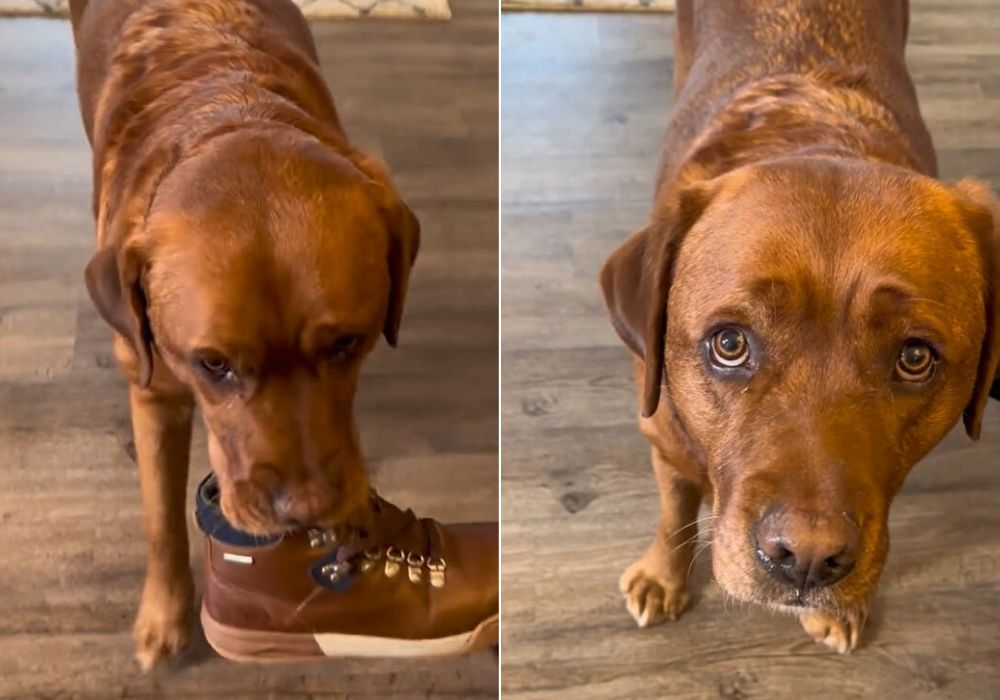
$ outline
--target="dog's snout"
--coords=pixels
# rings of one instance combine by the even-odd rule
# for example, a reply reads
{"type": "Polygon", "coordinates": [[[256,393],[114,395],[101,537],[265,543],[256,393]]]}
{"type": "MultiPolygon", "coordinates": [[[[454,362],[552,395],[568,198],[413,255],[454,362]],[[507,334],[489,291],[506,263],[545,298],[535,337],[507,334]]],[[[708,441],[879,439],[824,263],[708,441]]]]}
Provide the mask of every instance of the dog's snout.
{"type": "Polygon", "coordinates": [[[293,524],[297,524],[297,510],[296,505],[292,497],[285,488],[280,487],[272,491],[270,496],[271,500],[272,509],[278,521],[293,524]]]}
{"type": "Polygon", "coordinates": [[[850,519],[842,515],[828,515],[781,508],[770,510],[758,524],[756,532],[756,556],[761,565],[779,582],[792,586],[800,592],[832,585],[846,576],[855,565],[860,539],[859,529],[850,519]]]}
{"type": "Polygon", "coordinates": [[[307,479],[291,477],[282,478],[267,489],[267,494],[275,520],[286,525],[307,525],[322,521],[336,508],[342,494],[339,486],[340,480],[337,475],[325,475],[307,479]]]}

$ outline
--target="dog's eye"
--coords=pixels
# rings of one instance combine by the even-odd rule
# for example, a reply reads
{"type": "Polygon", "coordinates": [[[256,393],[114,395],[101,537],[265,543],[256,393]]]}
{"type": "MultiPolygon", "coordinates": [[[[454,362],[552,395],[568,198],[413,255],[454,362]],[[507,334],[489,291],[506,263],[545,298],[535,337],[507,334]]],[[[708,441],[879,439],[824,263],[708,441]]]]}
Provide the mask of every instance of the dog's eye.
{"type": "Polygon", "coordinates": [[[902,347],[897,358],[895,369],[896,374],[899,379],[909,382],[925,382],[933,376],[937,362],[937,358],[935,352],[928,344],[918,340],[909,340],[902,347]]]}
{"type": "Polygon", "coordinates": [[[235,379],[235,373],[226,361],[218,357],[204,357],[199,360],[199,364],[204,373],[211,379],[218,382],[231,381],[235,379]]]}
{"type": "Polygon", "coordinates": [[[711,358],[714,363],[722,367],[731,368],[743,366],[748,362],[750,354],[749,344],[745,335],[741,330],[729,327],[716,332],[711,338],[710,347],[711,358]]]}
{"type": "Polygon", "coordinates": [[[326,348],[326,353],[329,358],[335,361],[340,361],[345,359],[355,351],[356,351],[361,344],[362,340],[360,336],[356,335],[345,335],[339,337],[331,344],[326,348]]]}
{"type": "Polygon", "coordinates": [[[744,365],[749,359],[749,345],[745,335],[742,331],[731,327],[720,330],[712,336],[710,344],[711,358],[714,363],[723,367],[738,367],[744,365]]]}

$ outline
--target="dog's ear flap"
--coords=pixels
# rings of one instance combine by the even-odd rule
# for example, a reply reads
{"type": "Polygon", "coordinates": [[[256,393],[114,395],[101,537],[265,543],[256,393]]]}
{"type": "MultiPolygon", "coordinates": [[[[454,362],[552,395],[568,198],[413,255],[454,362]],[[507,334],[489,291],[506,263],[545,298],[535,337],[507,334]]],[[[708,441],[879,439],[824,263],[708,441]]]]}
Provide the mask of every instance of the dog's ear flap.
{"type": "Polygon", "coordinates": [[[390,207],[389,216],[391,238],[389,255],[390,291],[389,302],[383,332],[386,340],[391,347],[396,347],[406,294],[408,288],[410,272],[416,257],[420,240],[420,228],[418,220],[412,212],[401,200],[397,199],[390,207]]]}
{"type": "Polygon", "coordinates": [[[625,344],[643,360],[645,366],[643,395],[641,412],[644,417],[652,416],[658,407],[664,370],[664,352],[667,318],[667,302],[677,256],[685,234],[698,218],[710,199],[710,185],[694,185],[683,191],[675,204],[666,208],[666,212],[655,216],[647,226],[634,234],[607,259],[600,273],[600,283],[613,327],[625,344]]]}
{"type": "Polygon", "coordinates": [[[152,375],[152,336],[146,310],[146,301],[141,282],[141,272],[143,265],[138,252],[133,248],[111,245],[100,248],[92,257],[85,270],[86,285],[92,300],[103,319],[115,330],[129,341],[134,349],[139,367],[139,386],[144,389],[149,385],[152,375]]]}
{"type": "Polygon", "coordinates": [[[979,357],[976,381],[971,398],[963,414],[963,421],[968,435],[975,440],[980,437],[983,414],[990,395],[1000,399],[1000,296],[1000,209],[986,185],[975,180],[965,179],[956,184],[955,189],[959,196],[959,203],[966,225],[975,235],[983,263],[983,273],[986,285],[984,304],[985,312],[985,331],[979,357]]]}
{"type": "Polygon", "coordinates": [[[372,157],[356,151],[349,154],[351,161],[367,176],[380,187],[382,199],[381,205],[388,221],[390,236],[388,262],[390,278],[389,300],[383,330],[384,337],[391,347],[396,347],[409,281],[410,271],[416,258],[420,242],[420,225],[414,214],[402,200],[391,180],[384,164],[372,157]]]}
{"type": "Polygon", "coordinates": [[[141,388],[148,387],[153,375],[153,337],[147,313],[147,301],[142,282],[143,271],[147,263],[148,255],[139,239],[160,184],[179,161],[181,149],[178,143],[154,149],[136,164],[120,163],[106,176],[95,176],[95,183],[101,183],[95,190],[99,248],[85,268],[85,281],[89,294],[102,318],[117,332],[129,341],[135,352],[138,369],[138,383],[141,388]]]}

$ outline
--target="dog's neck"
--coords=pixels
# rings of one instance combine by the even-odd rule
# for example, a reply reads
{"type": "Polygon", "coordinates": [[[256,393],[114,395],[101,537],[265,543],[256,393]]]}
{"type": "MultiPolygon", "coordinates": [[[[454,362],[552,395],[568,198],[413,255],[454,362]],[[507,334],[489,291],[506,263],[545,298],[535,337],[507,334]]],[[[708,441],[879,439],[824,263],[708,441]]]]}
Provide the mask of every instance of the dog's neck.
{"type": "Polygon", "coordinates": [[[744,84],[720,100],[721,107],[711,116],[705,130],[673,168],[663,166],[657,192],[668,192],[668,199],[673,200],[680,191],[694,184],[714,178],[746,165],[787,156],[829,155],[878,161],[917,171],[924,170],[892,111],[867,88],[864,70],[822,68],[803,74],[772,75],[744,84]]]}

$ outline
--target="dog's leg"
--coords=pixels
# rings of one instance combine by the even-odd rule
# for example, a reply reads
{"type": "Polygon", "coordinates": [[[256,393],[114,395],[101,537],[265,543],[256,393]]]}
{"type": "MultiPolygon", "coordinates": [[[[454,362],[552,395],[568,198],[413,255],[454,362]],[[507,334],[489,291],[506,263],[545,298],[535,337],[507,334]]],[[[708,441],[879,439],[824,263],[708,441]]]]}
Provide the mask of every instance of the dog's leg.
{"type": "Polygon", "coordinates": [[[620,581],[620,588],[626,599],[627,609],[640,627],[645,627],[663,618],[675,620],[685,608],[689,600],[687,581],[698,534],[697,515],[702,498],[699,485],[684,478],[672,464],[668,456],[657,447],[652,446],[652,462],[659,490],[661,513],[655,538],[643,556],[626,570],[620,581]]]}
{"type": "Polygon", "coordinates": [[[143,669],[148,670],[159,660],[176,655],[189,641],[190,616],[193,600],[193,586],[189,555],[185,506],[194,401],[189,396],[160,392],[131,385],[130,404],[139,471],[148,555],[146,577],[134,630],[137,647],[136,656],[143,669]]]}
{"type": "Polygon", "coordinates": [[[829,611],[817,609],[808,609],[799,614],[799,620],[807,634],[818,643],[822,643],[844,655],[856,649],[866,618],[867,607],[859,609],[843,613],[834,613],[829,611]]]}

